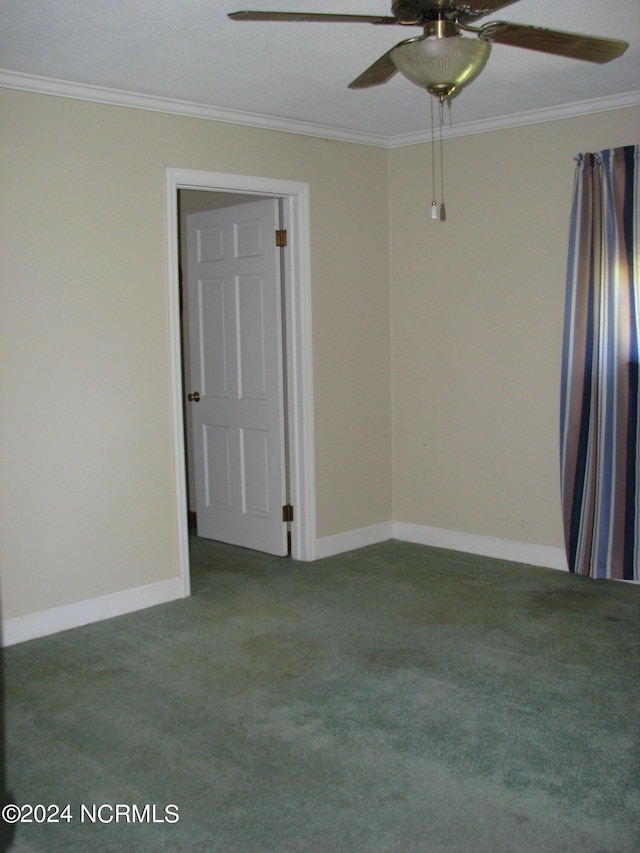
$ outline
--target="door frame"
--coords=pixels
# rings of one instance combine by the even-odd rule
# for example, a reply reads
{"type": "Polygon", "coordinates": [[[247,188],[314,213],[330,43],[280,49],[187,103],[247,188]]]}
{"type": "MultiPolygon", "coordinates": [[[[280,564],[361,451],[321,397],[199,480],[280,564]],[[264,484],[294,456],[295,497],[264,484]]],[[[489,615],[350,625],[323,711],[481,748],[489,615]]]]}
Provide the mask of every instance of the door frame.
{"type": "Polygon", "coordinates": [[[294,520],[291,524],[293,559],[306,561],[314,559],[316,538],[312,339],[309,184],[263,177],[167,168],[166,181],[168,271],[168,299],[171,371],[174,460],[180,572],[184,596],[190,595],[188,512],[183,405],[185,391],[182,372],[182,335],[180,309],[178,190],[199,190],[278,198],[282,200],[283,227],[287,230],[288,239],[287,266],[284,274],[287,381],[290,495],[294,510],[294,520]]]}

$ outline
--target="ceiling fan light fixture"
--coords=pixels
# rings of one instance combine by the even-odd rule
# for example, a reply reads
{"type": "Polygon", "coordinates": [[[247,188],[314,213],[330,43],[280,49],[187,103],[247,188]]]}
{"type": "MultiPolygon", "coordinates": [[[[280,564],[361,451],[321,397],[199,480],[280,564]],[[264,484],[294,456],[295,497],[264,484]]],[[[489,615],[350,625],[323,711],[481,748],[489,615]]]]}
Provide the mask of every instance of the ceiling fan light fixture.
{"type": "Polygon", "coordinates": [[[436,20],[427,25],[423,36],[403,42],[391,50],[391,58],[397,69],[409,80],[443,101],[455,91],[472,80],[483,68],[490,54],[491,46],[486,40],[461,36],[455,22],[443,20],[436,20]]]}

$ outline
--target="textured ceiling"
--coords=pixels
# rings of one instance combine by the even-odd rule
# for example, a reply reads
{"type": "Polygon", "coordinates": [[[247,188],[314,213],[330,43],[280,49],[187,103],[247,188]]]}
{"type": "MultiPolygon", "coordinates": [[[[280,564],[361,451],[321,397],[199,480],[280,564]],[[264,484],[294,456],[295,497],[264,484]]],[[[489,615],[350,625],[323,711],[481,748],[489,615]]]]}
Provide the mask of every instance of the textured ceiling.
{"type": "MultiPolygon", "coordinates": [[[[389,15],[390,0],[130,0],[1,0],[0,15],[0,84],[37,90],[39,82],[26,74],[188,102],[246,114],[247,124],[255,116],[283,119],[346,132],[392,140],[423,133],[429,125],[429,97],[399,74],[379,88],[351,91],[346,85],[399,40],[421,33],[418,28],[382,27],[358,24],[256,23],[229,21],[227,13],[243,8],[389,15]]],[[[523,113],[543,116],[587,111],[574,105],[592,101],[597,108],[640,103],[640,0],[522,0],[483,20],[497,18],[551,28],[626,39],[631,45],[623,57],[604,66],[496,45],[482,74],[452,102],[453,126],[492,122],[516,123],[523,113]]]]}

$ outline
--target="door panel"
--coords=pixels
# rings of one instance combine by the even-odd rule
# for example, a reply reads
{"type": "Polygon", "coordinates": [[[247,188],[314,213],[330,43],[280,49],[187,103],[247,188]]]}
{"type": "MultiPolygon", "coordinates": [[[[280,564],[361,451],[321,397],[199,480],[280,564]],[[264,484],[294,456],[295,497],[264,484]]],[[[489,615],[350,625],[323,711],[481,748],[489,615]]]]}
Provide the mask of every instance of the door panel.
{"type": "Polygon", "coordinates": [[[287,554],[287,527],[282,520],[282,507],[286,500],[284,445],[284,404],[279,250],[275,248],[275,231],[278,226],[278,202],[274,199],[264,199],[256,202],[187,216],[187,298],[188,302],[191,392],[199,391],[200,400],[190,402],[192,419],[198,535],[279,555],[287,554]]]}
{"type": "Polygon", "coordinates": [[[227,397],[226,335],[225,330],[228,313],[225,303],[225,279],[198,280],[198,308],[200,316],[198,334],[202,351],[199,353],[200,375],[196,383],[201,394],[227,397]]]}
{"type": "Polygon", "coordinates": [[[265,431],[252,429],[242,429],[240,433],[241,441],[241,457],[243,490],[242,499],[243,512],[255,516],[268,517],[270,513],[269,496],[269,471],[268,467],[269,459],[268,435],[265,431]],[[251,476],[247,476],[247,472],[251,472],[251,476]]]}
{"type": "Polygon", "coordinates": [[[265,335],[268,318],[265,317],[265,283],[261,276],[241,278],[238,284],[238,301],[237,314],[238,318],[239,396],[243,399],[267,399],[267,352],[265,335]]]}
{"type": "Polygon", "coordinates": [[[204,478],[205,492],[203,505],[225,510],[231,510],[232,506],[231,488],[232,472],[229,429],[225,427],[203,424],[204,478]]]}

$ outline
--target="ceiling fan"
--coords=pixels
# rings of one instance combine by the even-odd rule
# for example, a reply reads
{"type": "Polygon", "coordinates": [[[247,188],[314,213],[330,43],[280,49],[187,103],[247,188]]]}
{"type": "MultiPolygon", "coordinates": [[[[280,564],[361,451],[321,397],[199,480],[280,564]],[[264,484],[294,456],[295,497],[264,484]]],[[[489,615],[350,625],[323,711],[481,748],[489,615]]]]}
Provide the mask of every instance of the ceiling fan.
{"type": "Polygon", "coordinates": [[[412,82],[426,89],[442,103],[456,91],[476,77],[485,65],[493,42],[598,63],[606,63],[622,55],[629,45],[621,40],[563,32],[544,28],[494,20],[475,27],[474,21],[519,0],[392,0],[391,16],[261,11],[239,11],[228,15],[232,20],[247,21],[345,23],[366,23],[378,26],[396,25],[422,27],[423,35],[399,42],[348,85],[353,90],[384,84],[399,71],[412,82]],[[477,38],[463,37],[461,32],[469,32],[477,38]]]}

